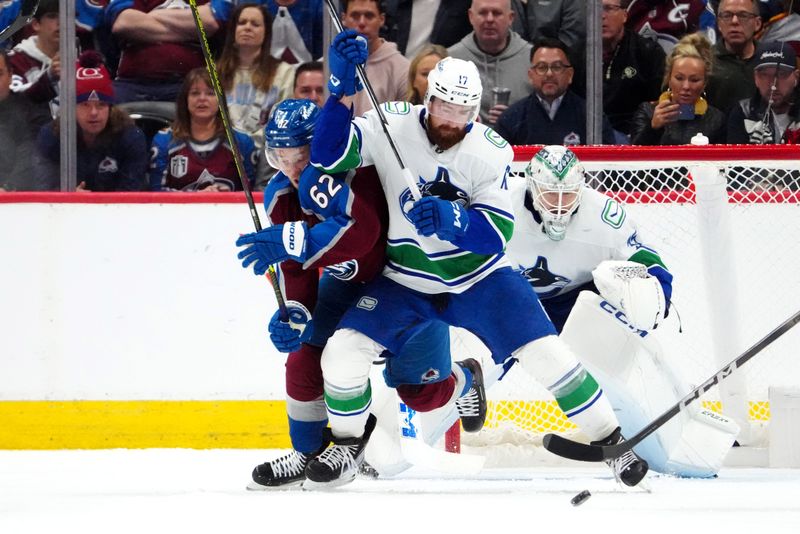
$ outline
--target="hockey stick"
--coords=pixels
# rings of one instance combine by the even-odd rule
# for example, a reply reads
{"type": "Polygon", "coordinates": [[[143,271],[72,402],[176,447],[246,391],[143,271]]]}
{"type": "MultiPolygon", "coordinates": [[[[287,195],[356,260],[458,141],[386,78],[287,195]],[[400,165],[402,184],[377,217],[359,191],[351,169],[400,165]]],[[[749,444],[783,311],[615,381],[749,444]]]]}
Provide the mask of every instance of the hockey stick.
{"type": "MultiPolygon", "coordinates": [[[[15,20],[10,23],[6,28],[0,29],[0,41],[10,38],[15,33],[28,24],[38,8],[39,0],[21,0],[20,5],[20,10],[15,20]]],[[[9,9],[8,7],[4,9],[9,9]]]]}
{"type": "Polygon", "coordinates": [[[543,445],[549,451],[560,456],[579,461],[596,462],[617,458],[631,449],[675,416],[704,393],[729,376],[737,369],[796,325],[800,320],[800,310],[743,353],[728,364],[637,433],[622,443],[606,446],[590,445],[576,442],[555,434],[546,434],[543,439],[543,445]]]}
{"type": "MultiPolygon", "coordinates": [[[[421,199],[421,193],[417,184],[411,172],[406,166],[396,145],[388,129],[388,122],[378,102],[373,89],[366,75],[364,66],[359,64],[356,68],[364,87],[368,94],[371,104],[379,116],[383,131],[397,162],[398,162],[403,177],[410,190],[415,201],[421,199]]],[[[341,33],[344,29],[334,6],[332,0],[326,0],[329,13],[338,33],[341,33]]]]}
{"type": "MultiPolygon", "coordinates": [[[[237,173],[246,198],[254,225],[257,232],[262,230],[261,224],[247,179],[243,169],[242,157],[230,126],[227,110],[227,102],[219,81],[217,70],[211,54],[204,26],[200,16],[196,0],[188,0],[200,39],[206,66],[218,103],[219,111],[228,142],[231,148],[237,173]]],[[[270,264],[267,274],[273,289],[279,308],[279,316],[282,322],[289,322],[289,317],[285,302],[279,284],[274,266],[270,264]]]]}

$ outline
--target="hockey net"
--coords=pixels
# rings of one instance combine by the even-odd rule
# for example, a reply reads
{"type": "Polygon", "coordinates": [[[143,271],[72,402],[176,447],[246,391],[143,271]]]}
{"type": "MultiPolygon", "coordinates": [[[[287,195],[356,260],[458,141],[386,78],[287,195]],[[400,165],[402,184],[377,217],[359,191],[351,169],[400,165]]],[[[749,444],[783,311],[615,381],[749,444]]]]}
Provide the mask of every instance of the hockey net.
{"type": "MultiPolygon", "coordinates": [[[[800,147],[782,146],[578,147],[574,149],[587,170],[589,185],[625,203],[629,215],[659,253],[674,276],[671,314],[656,333],[668,359],[691,388],[702,382],[796,311],[800,300],[800,278],[796,272],[800,256],[800,147]],[[724,178],[715,190],[701,189],[691,173],[710,168],[724,178]],[[709,196],[717,205],[717,211],[705,209],[709,196]]],[[[469,446],[503,444],[537,444],[547,432],[575,433],[575,428],[565,417],[550,394],[518,365],[488,391],[489,413],[484,430],[477,434],[462,434],[462,442],[469,446]]],[[[794,352],[800,341],[800,329],[795,329],[740,370],[731,396],[715,387],[702,398],[706,407],[727,413],[738,410],[753,430],[753,441],[764,443],[769,415],[768,391],[771,386],[800,386],[800,360],[794,352]]],[[[488,362],[488,349],[462,330],[454,335],[454,354],[478,354],[488,362]]],[[[524,179],[524,169],[539,147],[516,147],[511,180],[524,179]]]]}

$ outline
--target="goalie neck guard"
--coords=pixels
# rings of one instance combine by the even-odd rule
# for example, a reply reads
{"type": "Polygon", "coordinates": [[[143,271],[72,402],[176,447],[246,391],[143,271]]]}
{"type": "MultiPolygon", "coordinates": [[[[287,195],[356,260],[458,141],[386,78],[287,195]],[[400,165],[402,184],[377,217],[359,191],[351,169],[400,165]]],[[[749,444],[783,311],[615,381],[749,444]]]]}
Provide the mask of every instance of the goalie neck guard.
{"type": "Polygon", "coordinates": [[[558,145],[544,146],[532,159],[525,169],[525,174],[532,197],[534,207],[542,219],[546,236],[555,241],[563,240],[572,215],[579,206],[585,178],[585,172],[576,155],[568,148],[558,145]]]}

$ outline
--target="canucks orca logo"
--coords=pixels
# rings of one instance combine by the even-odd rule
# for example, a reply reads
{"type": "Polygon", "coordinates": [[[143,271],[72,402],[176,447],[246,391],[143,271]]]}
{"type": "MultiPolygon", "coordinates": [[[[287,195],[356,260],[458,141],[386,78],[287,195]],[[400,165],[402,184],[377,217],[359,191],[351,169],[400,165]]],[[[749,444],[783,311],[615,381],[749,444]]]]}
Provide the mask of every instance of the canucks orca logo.
{"type": "MultiPolygon", "coordinates": [[[[469,205],[469,195],[463,190],[450,183],[449,174],[446,168],[440,166],[437,171],[437,175],[434,181],[426,182],[420,176],[418,184],[422,197],[433,196],[444,200],[456,202],[466,209],[469,205]]],[[[408,220],[407,214],[414,204],[414,199],[411,193],[410,189],[406,188],[402,193],[399,200],[401,209],[408,220]]]]}
{"type": "Polygon", "coordinates": [[[344,262],[325,267],[325,271],[335,278],[346,281],[347,280],[352,280],[359,272],[357,260],[349,260],[344,262]]]}
{"type": "Polygon", "coordinates": [[[549,270],[548,261],[544,256],[538,256],[536,263],[533,267],[522,269],[521,273],[534,289],[541,298],[549,298],[555,296],[572,281],[569,278],[553,273],[549,270]]]}

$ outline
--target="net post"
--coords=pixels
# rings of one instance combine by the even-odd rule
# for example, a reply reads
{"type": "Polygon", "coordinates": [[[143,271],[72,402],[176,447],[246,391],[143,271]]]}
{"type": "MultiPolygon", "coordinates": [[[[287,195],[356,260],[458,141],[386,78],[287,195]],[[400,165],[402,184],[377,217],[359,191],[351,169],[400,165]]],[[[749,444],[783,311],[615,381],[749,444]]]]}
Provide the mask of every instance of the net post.
{"type": "Polygon", "coordinates": [[[445,432],[445,451],[453,453],[461,453],[461,439],[460,420],[456,419],[455,423],[445,432]]]}

